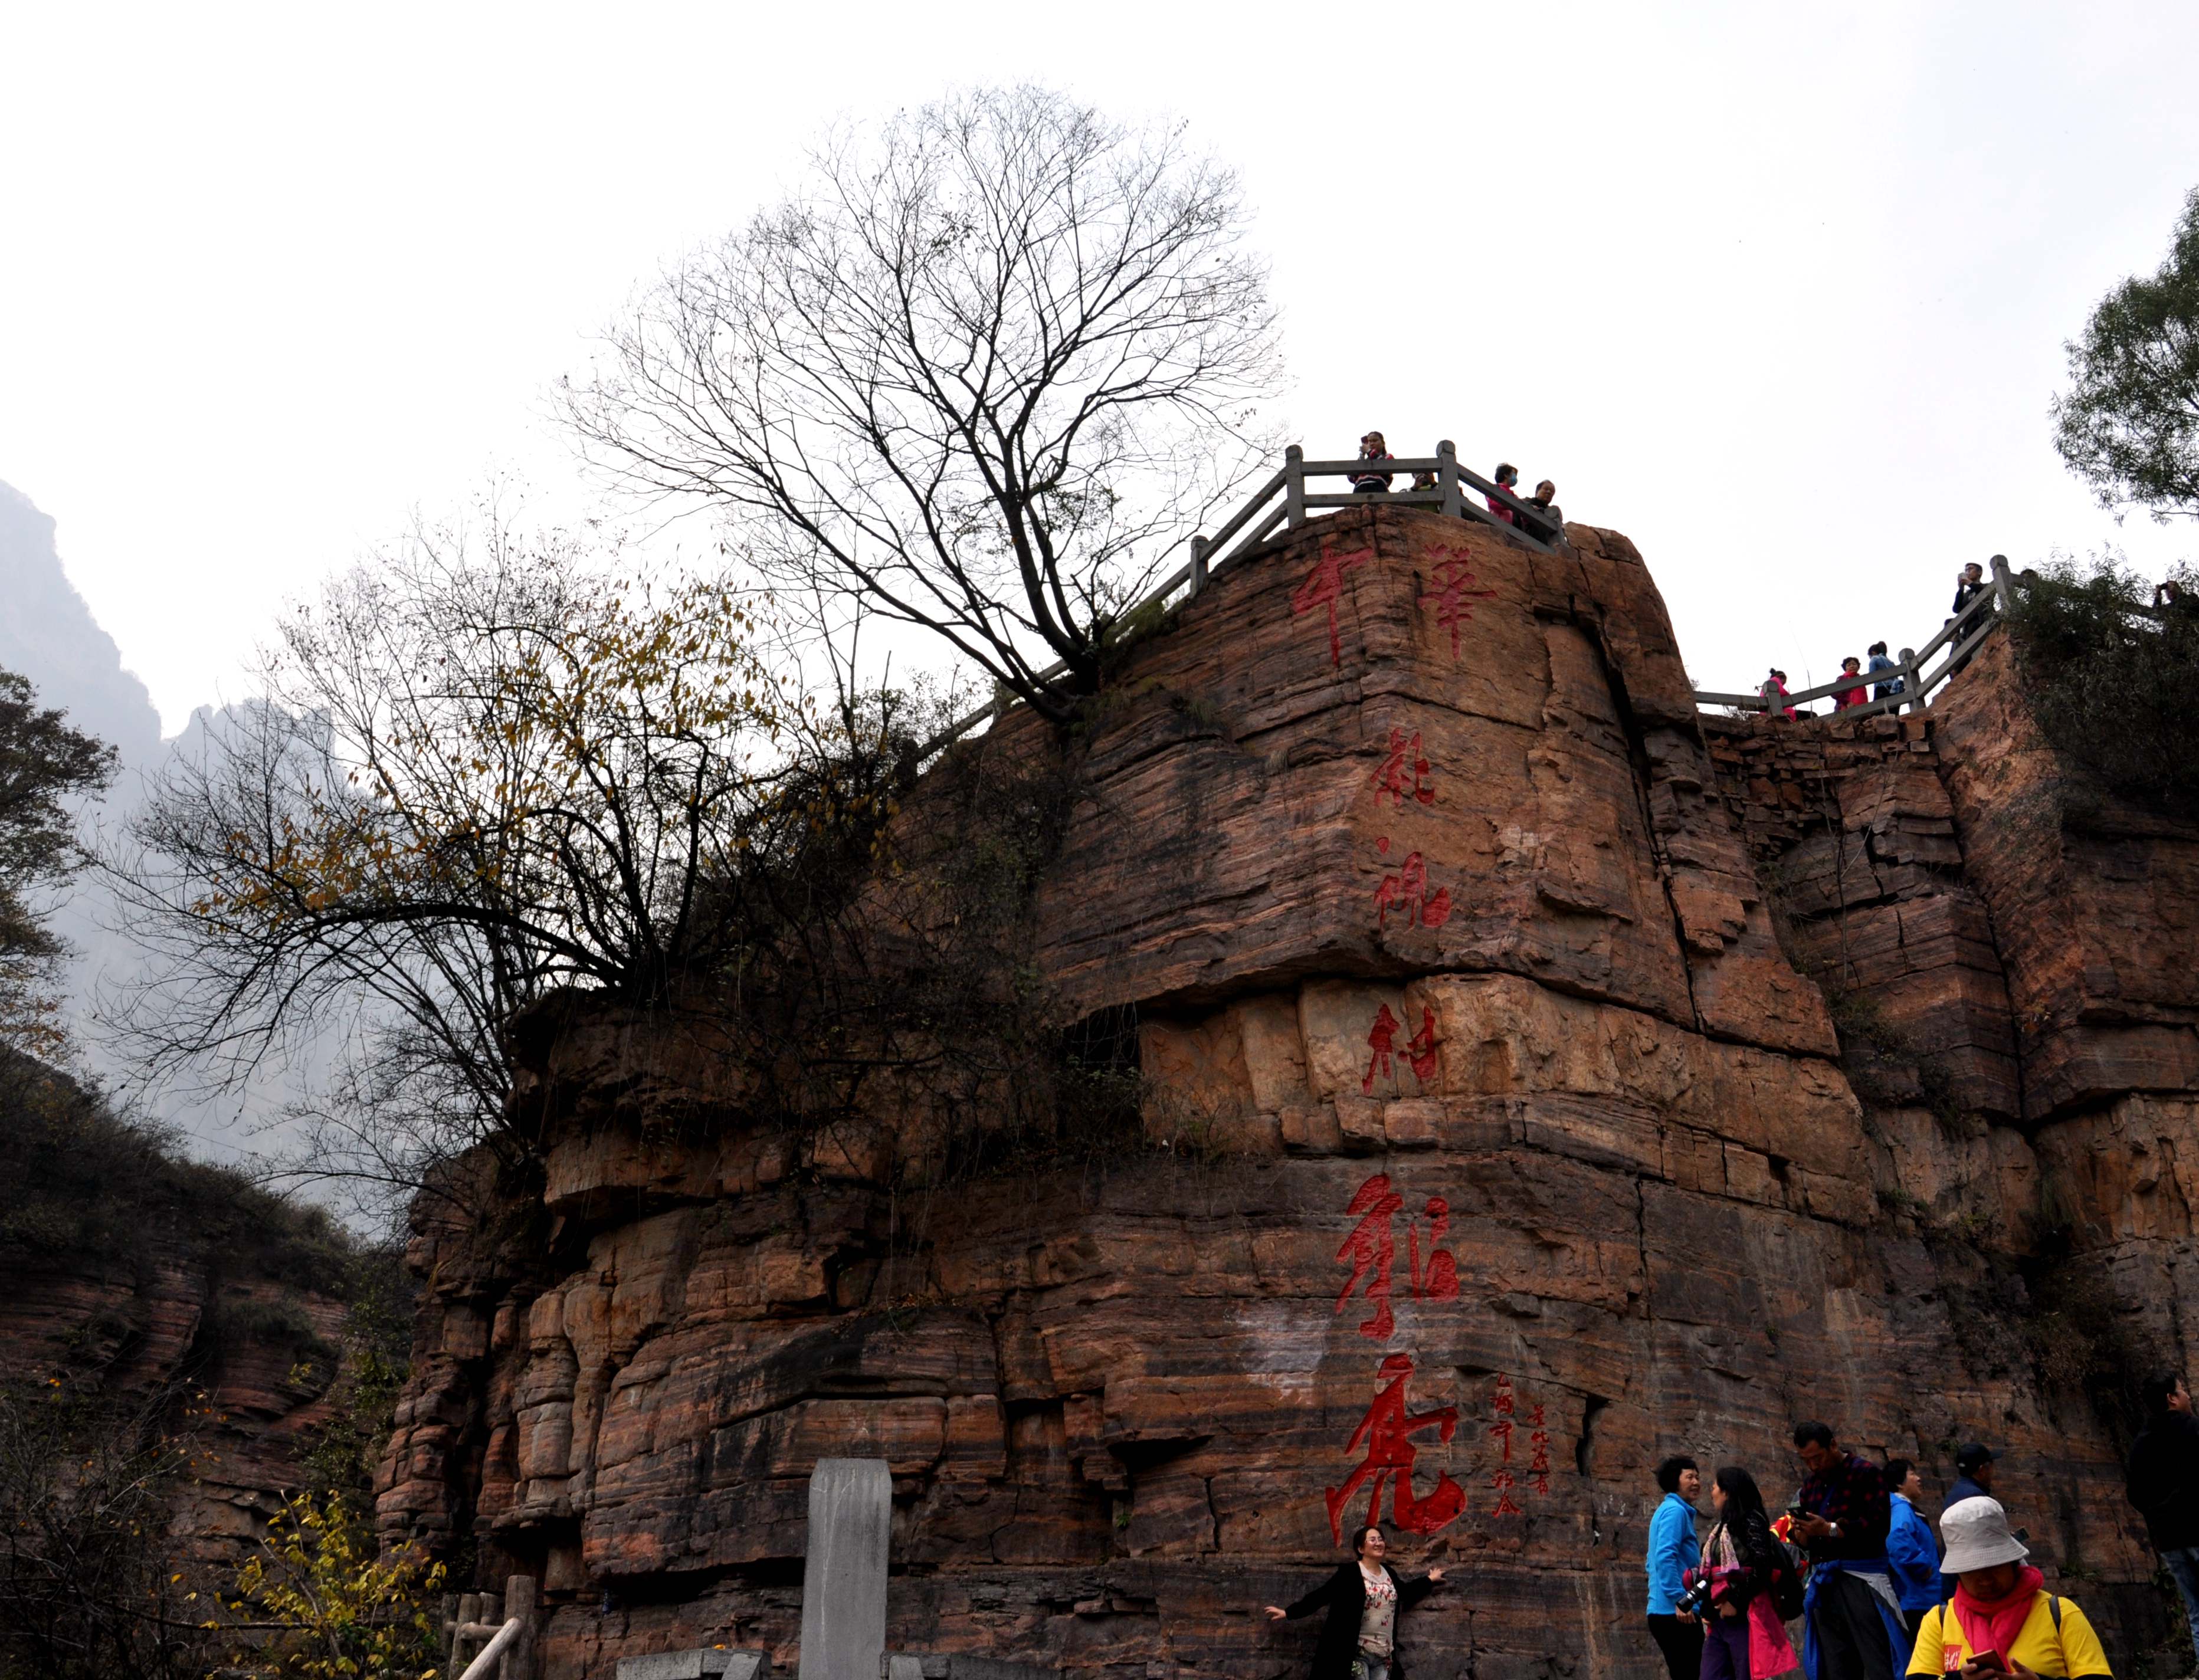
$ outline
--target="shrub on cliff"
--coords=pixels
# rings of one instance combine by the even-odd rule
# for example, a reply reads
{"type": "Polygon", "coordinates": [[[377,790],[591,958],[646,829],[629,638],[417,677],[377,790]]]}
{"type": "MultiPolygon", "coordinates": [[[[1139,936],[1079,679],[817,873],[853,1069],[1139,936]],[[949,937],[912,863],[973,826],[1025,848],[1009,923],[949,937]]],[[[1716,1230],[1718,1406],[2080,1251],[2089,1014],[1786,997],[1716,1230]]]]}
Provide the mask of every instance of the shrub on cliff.
{"type": "MultiPolygon", "coordinates": [[[[444,1568],[408,1546],[379,1554],[370,1525],[355,1506],[340,1496],[321,1500],[303,1494],[286,1500],[219,1607],[237,1625],[230,1641],[230,1673],[254,1680],[417,1680],[436,1671],[440,1628],[430,1608],[443,1584],[444,1568]]],[[[226,1631],[218,1619],[207,1619],[207,1632],[226,1631]]]]}
{"type": "Polygon", "coordinates": [[[2199,613],[2150,610],[2148,586],[2110,557],[2083,564],[2062,561],[2045,566],[2018,592],[2010,619],[2036,717],[2050,742],[2115,795],[2172,815],[2199,817],[2199,748],[2195,748],[2194,696],[2199,694],[2199,613]]]}

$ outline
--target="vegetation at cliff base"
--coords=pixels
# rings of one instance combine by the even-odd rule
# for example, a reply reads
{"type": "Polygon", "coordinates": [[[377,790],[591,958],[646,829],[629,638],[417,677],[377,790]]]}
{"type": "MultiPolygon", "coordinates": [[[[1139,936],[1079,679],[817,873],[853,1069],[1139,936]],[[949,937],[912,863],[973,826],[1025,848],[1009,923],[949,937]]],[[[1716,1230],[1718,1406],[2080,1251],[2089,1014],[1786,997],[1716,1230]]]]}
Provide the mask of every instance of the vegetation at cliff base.
{"type": "Polygon", "coordinates": [[[2199,612],[2190,606],[2151,609],[2149,587],[2110,557],[2084,563],[2061,562],[2044,566],[2017,592],[2011,619],[2035,715],[2050,743],[2117,796],[2174,816],[2199,817],[2199,754],[2191,750],[2191,697],[2199,692],[2199,612]]]}

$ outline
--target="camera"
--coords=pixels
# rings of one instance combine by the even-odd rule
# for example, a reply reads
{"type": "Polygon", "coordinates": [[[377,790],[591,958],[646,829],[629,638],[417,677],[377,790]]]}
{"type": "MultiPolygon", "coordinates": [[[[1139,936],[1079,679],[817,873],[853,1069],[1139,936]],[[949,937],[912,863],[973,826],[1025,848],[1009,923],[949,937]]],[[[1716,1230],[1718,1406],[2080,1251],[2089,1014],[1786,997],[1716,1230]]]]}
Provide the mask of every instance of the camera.
{"type": "Polygon", "coordinates": [[[1712,1592],[1711,1583],[1706,1579],[1691,1579],[1685,1585],[1683,1591],[1674,1601],[1677,1613],[1694,1616],[1701,1616],[1710,1605],[1712,1592]]]}

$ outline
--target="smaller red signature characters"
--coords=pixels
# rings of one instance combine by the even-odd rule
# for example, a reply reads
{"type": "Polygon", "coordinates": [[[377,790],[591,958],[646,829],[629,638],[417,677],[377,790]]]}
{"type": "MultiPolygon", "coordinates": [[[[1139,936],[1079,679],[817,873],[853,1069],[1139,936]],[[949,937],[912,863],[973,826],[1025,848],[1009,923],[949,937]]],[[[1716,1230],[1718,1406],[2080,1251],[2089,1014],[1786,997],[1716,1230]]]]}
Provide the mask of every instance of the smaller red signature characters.
{"type": "Polygon", "coordinates": [[[1549,1435],[1545,1424],[1545,1409],[1543,1404],[1537,1403],[1531,1409],[1532,1459],[1529,1467],[1537,1494],[1547,1496],[1549,1491],[1549,1435]]]}
{"type": "Polygon", "coordinates": [[[1340,649],[1337,604],[1343,593],[1343,575],[1374,559],[1371,547],[1339,556],[1324,540],[1321,558],[1291,596],[1293,616],[1300,615],[1318,607],[1325,607],[1333,665],[1340,668],[1340,649]]]}
{"type": "Polygon", "coordinates": [[[1346,1453],[1358,1450],[1363,1439],[1368,1454],[1340,1487],[1325,1491],[1333,1540],[1340,1544],[1344,1508],[1358,1488],[1371,1479],[1372,1489],[1363,1526],[1377,1522],[1385,1480],[1391,1482],[1392,1518],[1399,1527],[1420,1535],[1432,1534],[1455,1520],[1466,1508],[1465,1490],[1446,1473],[1439,1472],[1436,1485],[1425,1498],[1414,1496],[1411,1477],[1417,1450],[1410,1437],[1431,1428],[1438,1430],[1440,1442],[1450,1442],[1458,1420],[1455,1407],[1446,1406],[1414,1415],[1409,1411],[1406,1389],[1414,1369],[1409,1355],[1392,1353],[1383,1360],[1379,1375],[1390,1380],[1370,1406],[1347,1444],[1346,1453]]]}
{"type": "Polygon", "coordinates": [[[1432,805],[1435,799],[1431,764],[1423,750],[1421,732],[1414,731],[1409,738],[1402,728],[1391,728],[1385,759],[1369,780],[1378,790],[1378,804],[1380,795],[1389,795],[1397,808],[1403,809],[1409,797],[1422,805],[1432,805]],[[1412,772],[1409,786],[1406,773],[1409,758],[1412,772]]]}
{"type": "Polygon", "coordinates": [[[1501,1446],[1500,1467],[1491,1475],[1490,1485],[1500,1496],[1490,1514],[1494,1516],[1525,1514],[1510,1496],[1516,1482],[1509,1468],[1516,1403],[1509,1374],[1499,1374],[1491,1408],[1495,1419],[1488,1432],[1501,1446]]]}
{"type": "Polygon", "coordinates": [[[1473,620],[1471,600],[1494,597],[1494,590],[1467,588],[1476,580],[1465,552],[1441,545],[1427,550],[1429,556],[1444,556],[1432,567],[1432,578],[1437,589],[1420,596],[1420,604],[1436,604],[1438,626],[1449,631],[1451,653],[1455,662],[1459,655],[1461,623],[1473,620]]]}

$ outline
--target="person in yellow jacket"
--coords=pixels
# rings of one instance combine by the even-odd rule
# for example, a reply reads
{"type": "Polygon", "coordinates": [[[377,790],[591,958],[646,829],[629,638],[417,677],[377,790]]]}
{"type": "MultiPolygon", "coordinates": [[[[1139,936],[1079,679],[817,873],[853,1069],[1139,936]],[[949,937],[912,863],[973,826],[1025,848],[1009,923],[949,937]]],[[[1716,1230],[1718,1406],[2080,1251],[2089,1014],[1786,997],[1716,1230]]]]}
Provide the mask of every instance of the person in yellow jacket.
{"type": "Polygon", "coordinates": [[[2004,1509],[1991,1497],[1972,1497],[1949,1506],[1939,1523],[1947,1551],[1940,1566],[1943,1578],[1957,1581],[1951,1599],[1923,1614],[1907,1671],[1910,1675],[1958,1674],[1970,1680],[2001,1676],[2050,1677],[2052,1680],[2088,1680],[2112,1676],[2103,1648],[2085,1616],[2073,1601],[2045,1591],[2040,1571],[2027,1563],[2027,1549],[2010,1531],[2004,1509]]]}

